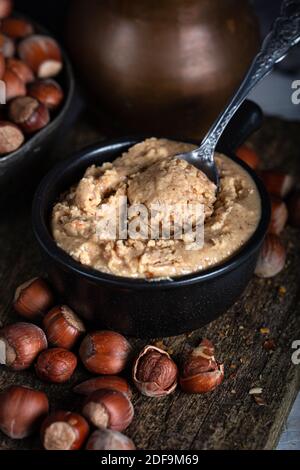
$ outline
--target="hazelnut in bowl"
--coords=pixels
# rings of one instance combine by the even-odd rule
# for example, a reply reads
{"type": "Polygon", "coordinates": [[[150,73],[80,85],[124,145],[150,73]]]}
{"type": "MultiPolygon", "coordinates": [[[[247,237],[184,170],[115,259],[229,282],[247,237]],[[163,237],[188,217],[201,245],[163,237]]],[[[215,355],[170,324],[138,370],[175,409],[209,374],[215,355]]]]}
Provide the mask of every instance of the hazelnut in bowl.
{"type": "Polygon", "coordinates": [[[0,183],[6,197],[17,194],[30,187],[50,166],[48,155],[59,134],[71,119],[71,106],[74,95],[74,80],[73,73],[69,60],[59,44],[44,28],[27,18],[12,11],[13,1],[7,1],[10,7],[0,12],[0,153],[0,183]]]}
{"type": "Polygon", "coordinates": [[[248,102],[237,118],[228,127],[216,154],[221,183],[219,193],[206,176],[191,166],[174,158],[176,154],[190,148],[198,143],[162,138],[125,138],[102,143],[83,150],[54,168],[42,181],[34,198],[33,211],[33,229],[45,260],[45,266],[51,282],[67,304],[88,320],[102,327],[137,337],[157,337],[174,335],[193,330],[213,320],[223,313],[238,299],[253,275],[258,255],[269,225],[270,207],[267,193],[256,173],[230,150],[257,128],[262,115],[256,105],[248,102]],[[174,203],[189,201],[202,204],[204,221],[204,242],[200,249],[190,249],[190,238],[143,239],[129,235],[112,240],[100,237],[98,230],[104,208],[115,204],[117,196],[126,196],[130,223],[136,221],[137,213],[130,211],[134,204],[147,206],[159,200],[174,203]]]}

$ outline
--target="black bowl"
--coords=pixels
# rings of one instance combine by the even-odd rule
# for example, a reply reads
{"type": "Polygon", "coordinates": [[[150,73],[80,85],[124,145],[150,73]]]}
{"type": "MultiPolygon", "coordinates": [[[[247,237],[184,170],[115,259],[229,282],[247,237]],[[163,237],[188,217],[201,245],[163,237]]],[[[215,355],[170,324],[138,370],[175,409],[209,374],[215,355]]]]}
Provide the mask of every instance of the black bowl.
{"type": "Polygon", "coordinates": [[[50,233],[49,224],[52,207],[60,194],[81,178],[86,168],[90,165],[112,160],[142,139],[126,138],[95,145],[79,152],[71,158],[59,164],[44,178],[35,196],[33,208],[33,228],[45,260],[45,266],[51,282],[63,300],[82,316],[102,328],[113,329],[125,334],[140,337],[160,337],[180,334],[200,327],[215,319],[236,301],[247,285],[253,274],[259,252],[269,224],[270,212],[269,198],[263,185],[257,175],[244,163],[226,149],[226,154],[245,169],[252,177],[260,194],[262,205],[262,214],[258,227],[253,235],[240,251],[222,264],[205,271],[177,277],[172,280],[149,281],[115,276],[107,274],[85,267],[74,260],[57,246],[50,233]]]}
{"type": "MultiPolygon", "coordinates": [[[[58,140],[59,135],[65,130],[72,118],[72,106],[75,90],[75,82],[72,67],[66,54],[62,48],[62,54],[64,66],[62,72],[55,78],[61,85],[65,95],[63,104],[47,126],[29,138],[20,148],[13,152],[4,156],[0,156],[0,176],[1,198],[16,197],[20,200],[24,197],[24,192],[38,181],[42,174],[49,169],[48,155],[58,140]]],[[[37,33],[53,36],[46,30],[35,22],[30,19],[29,20],[34,26],[37,33]]],[[[24,17],[24,15],[18,15],[17,16],[24,17]]]]}

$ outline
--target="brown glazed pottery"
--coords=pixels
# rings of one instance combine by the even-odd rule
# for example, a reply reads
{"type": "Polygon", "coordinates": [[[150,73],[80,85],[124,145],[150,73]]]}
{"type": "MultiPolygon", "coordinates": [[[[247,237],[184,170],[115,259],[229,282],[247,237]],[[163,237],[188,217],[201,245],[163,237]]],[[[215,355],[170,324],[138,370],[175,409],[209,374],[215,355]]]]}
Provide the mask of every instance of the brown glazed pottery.
{"type": "Polygon", "coordinates": [[[90,94],[97,109],[121,124],[122,133],[133,131],[201,138],[242,79],[259,45],[259,32],[257,20],[246,0],[88,0],[72,0],[67,29],[68,46],[85,88],[90,94]]]}

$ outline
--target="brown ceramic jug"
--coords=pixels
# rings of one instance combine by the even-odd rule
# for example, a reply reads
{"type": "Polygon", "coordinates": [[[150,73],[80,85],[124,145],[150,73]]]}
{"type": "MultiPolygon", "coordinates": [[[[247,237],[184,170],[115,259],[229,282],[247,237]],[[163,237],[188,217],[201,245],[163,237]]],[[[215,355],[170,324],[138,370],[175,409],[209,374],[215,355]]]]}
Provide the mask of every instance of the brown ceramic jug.
{"type": "Polygon", "coordinates": [[[122,132],[141,132],[198,138],[203,135],[242,79],[259,45],[259,32],[257,20],[246,0],[72,0],[67,29],[68,45],[83,84],[99,109],[121,124],[122,132]]]}

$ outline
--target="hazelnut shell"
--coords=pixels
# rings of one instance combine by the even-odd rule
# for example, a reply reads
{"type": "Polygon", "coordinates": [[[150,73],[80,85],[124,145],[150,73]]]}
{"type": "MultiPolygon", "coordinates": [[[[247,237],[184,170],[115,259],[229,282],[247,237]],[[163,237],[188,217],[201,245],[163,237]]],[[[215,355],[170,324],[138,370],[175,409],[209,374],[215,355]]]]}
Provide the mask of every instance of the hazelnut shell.
{"type": "Polygon", "coordinates": [[[111,331],[104,331],[98,331],[88,334],[83,340],[80,346],[79,353],[81,359],[85,367],[91,372],[96,374],[113,375],[120,373],[125,368],[131,351],[131,347],[125,337],[118,333],[111,331]]]}
{"type": "Polygon", "coordinates": [[[53,110],[57,109],[61,104],[64,97],[62,89],[58,83],[52,79],[48,79],[46,80],[40,80],[33,83],[29,85],[28,90],[28,95],[36,99],[40,102],[44,104],[48,109],[53,110]]]}
{"type": "Polygon", "coordinates": [[[286,251],[285,247],[282,242],[278,236],[272,234],[268,234],[265,239],[262,248],[260,252],[255,271],[256,276],[263,278],[271,278],[277,275],[284,269],[286,260],[286,251]]]}
{"type": "Polygon", "coordinates": [[[58,43],[51,37],[40,35],[32,35],[25,39],[19,44],[18,49],[19,57],[29,65],[29,66],[39,78],[47,78],[56,76],[61,70],[63,65],[61,52],[58,43]]]}
{"type": "Polygon", "coordinates": [[[52,306],[54,302],[54,298],[53,294],[51,290],[43,279],[36,277],[20,285],[16,290],[13,303],[14,308],[18,313],[26,318],[31,319],[37,319],[44,313],[52,306]]]}
{"type": "Polygon", "coordinates": [[[85,332],[85,328],[79,317],[66,305],[61,305],[53,308],[47,313],[43,319],[43,327],[50,344],[57,347],[68,349],[72,349],[79,337],[85,332]]]}
{"type": "Polygon", "coordinates": [[[127,428],[133,419],[134,413],[133,405],[126,395],[115,390],[97,390],[87,397],[84,403],[82,411],[83,415],[96,427],[103,428],[107,427],[113,430],[122,431],[127,428]]]}
{"type": "Polygon", "coordinates": [[[1,32],[13,39],[20,39],[30,35],[33,34],[34,30],[32,24],[25,20],[21,18],[10,17],[8,18],[3,19],[1,26],[1,32]]]}
{"type": "Polygon", "coordinates": [[[37,376],[42,380],[49,382],[56,383],[63,383],[69,380],[73,374],[76,368],[77,364],[77,359],[75,355],[71,352],[62,348],[54,348],[43,351],[39,356],[35,368],[37,376]]]}
{"type": "Polygon", "coordinates": [[[37,326],[31,323],[19,322],[7,326],[0,330],[0,364],[4,364],[13,370],[23,370],[29,368],[39,353],[47,348],[47,341],[45,333],[37,326]]]}
{"type": "Polygon", "coordinates": [[[214,345],[207,339],[203,339],[198,347],[192,350],[185,360],[183,365],[183,369],[180,378],[180,385],[182,390],[187,393],[206,393],[212,391],[220,385],[224,378],[224,365],[217,362],[214,356],[214,345]]]}
{"type": "Polygon", "coordinates": [[[168,395],[176,389],[177,384],[178,370],[176,365],[167,352],[152,345],[147,345],[140,353],[134,363],[132,372],[134,384],[143,395],[150,397],[159,397],[168,395]],[[141,380],[138,378],[140,374],[147,375],[148,379],[141,380]],[[155,360],[153,361],[150,356],[151,352],[155,354],[155,360]],[[148,370],[144,371],[139,370],[142,366],[148,370]],[[147,356],[146,362],[142,364],[143,360],[147,356]]]}
{"type": "Polygon", "coordinates": [[[11,386],[5,390],[0,395],[0,428],[3,433],[13,439],[22,439],[34,433],[49,410],[49,404],[47,396],[44,392],[31,389],[26,387],[16,386],[11,386]]]}
{"type": "Polygon", "coordinates": [[[89,431],[89,426],[86,420],[82,416],[77,413],[66,411],[56,411],[49,415],[44,421],[41,428],[41,439],[43,446],[46,450],[77,450],[81,448],[88,437],[89,431]]]}
{"type": "Polygon", "coordinates": [[[14,98],[24,96],[26,95],[26,87],[24,82],[12,71],[8,69],[6,69],[2,78],[5,84],[6,88],[6,100],[7,102],[14,98]]]}
{"type": "Polygon", "coordinates": [[[4,155],[13,152],[19,148],[23,143],[25,138],[22,132],[19,127],[12,123],[8,121],[0,121],[0,155],[4,155]]]}
{"type": "Polygon", "coordinates": [[[75,386],[73,390],[76,393],[87,396],[97,390],[104,389],[112,390],[116,390],[125,394],[126,394],[129,399],[132,397],[132,392],[127,382],[124,378],[117,376],[112,376],[106,375],[108,376],[102,376],[89,379],[75,386]]]}

